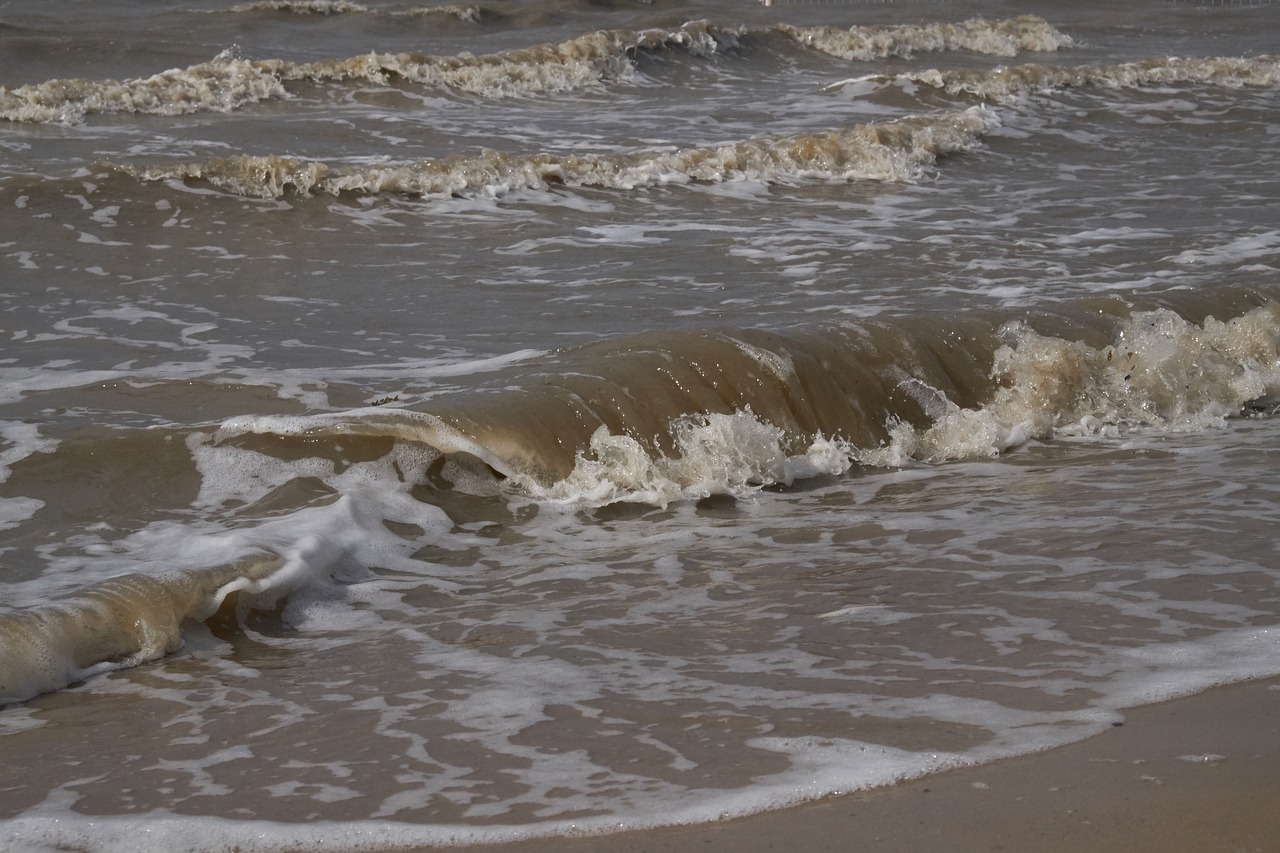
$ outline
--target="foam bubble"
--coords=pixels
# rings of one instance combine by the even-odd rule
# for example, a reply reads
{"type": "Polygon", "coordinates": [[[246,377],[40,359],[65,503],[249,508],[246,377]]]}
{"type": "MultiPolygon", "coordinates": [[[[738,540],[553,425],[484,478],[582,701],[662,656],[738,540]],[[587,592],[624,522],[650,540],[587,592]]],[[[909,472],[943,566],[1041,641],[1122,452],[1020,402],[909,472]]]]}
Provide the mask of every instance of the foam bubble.
{"type": "Polygon", "coordinates": [[[1170,431],[1199,430],[1222,425],[1225,418],[1240,415],[1247,405],[1280,395],[1280,308],[1267,305],[1224,323],[1209,316],[1201,326],[1187,321],[1168,309],[1136,313],[1122,325],[1113,344],[1096,350],[1082,342],[1040,335],[1019,323],[1008,324],[1003,333],[1012,341],[996,352],[992,376],[1001,383],[992,400],[979,408],[965,409],[915,382],[903,385],[908,394],[925,394],[933,408],[934,423],[922,429],[901,421],[890,424],[891,439],[885,446],[855,452],[860,464],[898,467],[912,460],[934,462],[996,455],[1033,438],[1104,433],[1136,427],[1154,427],[1170,431]]]}
{"type": "Polygon", "coordinates": [[[280,79],[273,73],[250,62],[223,55],[210,62],[166,71],[144,78],[121,81],[107,80],[61,79],[9,89],[0,86],[0,117],[11,121],[49,123],[73,123],[82,120],[86,114],[125,112],[162,115],[175,115],[205,111],[227,112],[265,99],[285,97],[286,93],[280,79]]]}
{"type": "Polygon", "coordinates": [[[1237,88],[1247,86],[1273,87],[1280,83],[1280,58],[1272,56],[1183,58],[1162,56],[1127,63],[1075,66],[1051,66],[1032,64],[998,68],[994,70],[933,69],[900,75],[897,79],[939,88],[952,94],[965,93],[999,101],[1006,101],[1024,93],[1042,92],[1065,88],[1092,87],[1126,88],[1195,83],[1237,88]]]}
{"type": "Polygon", "coordinates": [[[334,194],[391,192],[427,196],[499,196],[517,189],[545,189],[557,184],[629,190],[673,183],[747,181],[775,183],[801,179],[915,181],[941,157],[973,148],[982,136],[1000,125],[995,113],[976,106],[966,110],[785,137],[765,137],[713,146],[619,154],[510,154],[494,151],[475,156],[401,164],[330,164],[279,156],[242,156],[173,165],[142,167],[130,165],[116,167],[142,180],[202,179],[231,192],[254,197],[279,198],[291,191],[306,195],[317,192],[334,194]]]}
{"type": "Polygon", "coordinates": [[[876,27],[858,26],[846,29],[834,27],[799,27],[782,24],[776,26],[777,31],[812,49],[844,59],[863,61],[891,57],[910,57],[918,53],[962,50],[1007,57],[1015,56],[1023,50],[1051,52],[1074,45],[1073,40],[1037,16],[1023,15],[1012,19],[998,20],[973,19],[958,23],[941,23],[876,27]]]}
{"type": "Polygon", "coordinates": [[[591,436],[589,451],[578,455],[572,474],[548,487],[526,482],[524,488],[541,500],[602,505],[622,500],[665,506],[677,500],[696,500],[718,494],[744,496],[772,484],[788,485],[798,479],[843,473],[851,464],[845,445],[818,436],[801,454],[788,453],[784,431],[763,421],[748,410],[731,414],[711,414],[679,418],[670,427],[676,451],[675,456],[655,456],[631,436],[614,434],[602,426],[591,436]]]}

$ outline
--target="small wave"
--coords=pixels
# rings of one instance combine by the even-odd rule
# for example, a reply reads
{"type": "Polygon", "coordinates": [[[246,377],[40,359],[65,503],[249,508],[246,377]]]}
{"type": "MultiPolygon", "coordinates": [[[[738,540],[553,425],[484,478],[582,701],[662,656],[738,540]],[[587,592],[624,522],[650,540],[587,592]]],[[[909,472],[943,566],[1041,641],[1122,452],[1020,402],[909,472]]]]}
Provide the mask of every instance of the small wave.
{"type": "Polygon", "coordinates": [[[299,81],[334,82],[353,80],[386,81],[393,78],[488,97],[515,97],[571,91],[629,75],[631,67],[628,54],[637,50],[683,49],[696,53],[714,53],[718,46],[706,23],[691,23],[674,30],[604,31],[586,34],[558,44],[546,44],[488,55],[431,56],[417,53],[369,54],[350,58],[303,63],[273,59],[249,61],[223,54],[212,61],[143,78],[124,80],[57,79],[10,89],[0,86],[0,117],[12,121],[42,123],[75,123],[92,113],[131,113],[173,115],[202,111],[225,112],[265,99],[287,97],[286,83],[299,81]]]}
{"type": "MultiPolygon", "coordinates": [[[[1247,87],[1272,87],[1280,85],[1280,56],[1261,56],[1252,58],[1232,57],[1181,58],[1173,57],[1155,57],[1127,63],[1077,66],[1052,66],[1029,64],[985,70],[952,69],[911,72],[893,77],[861,78],[905,81],[934,87],[953,95],[967,94],[994,101],[1007,101],[1021,94],[1046,92],[1058,89],[1092,87],[1125,88],[1166,85],[1203,84],[1236,88],[1247,87]]],[[[831,87],[837,88],[852,80],[831,87]]]]}
{"type": "Polygon", "coordinates": [[[683,50],[698,55],[711,55],[718,51],[718,44],[709,23],[692,22],[672,30],[602,30],[559,42],[483,55],[464,53],[452,56],[435,56],[417,53],[369,54],[345,59],[300,63],[269,60],[259,64],[274,71],[283,81],[306,80],[321,82],[368,80],[383,82],[394,78],[421,85],[438,87],[485,97],[502,98],[559,93],[598,86],[607,81],[626,78],[633,72],[630,57],[635,51],[683,50]]]}
{"type": "Polygon", "coordinates": [[[197,112],[229,112],[250,103],[288,95],[279,76],[257,64],[224,54],[209,63],[165,71],[148,77],[123,81],[75,79],[60,79],[9,89],[0,86],[0,117],[11,121],[37,123],[77,123],[90,113],[133,113],[157,115],[176,115],[197,112]]]}
{"type": "Polygon", "coordinates": [[[842,59],[862,61],[892,57],[908,58],[919,53],[963,50],[1005,57],[1015,56],[1024,51],[1051,52],[1072,46],[1074,41],[1038,16],[1026,15],[1004,20],[975,19],[957,23],[942,23],[877,27],[857,26],[848,29],[833,27],[801,27],[784,24],[776,25],[773,29],[802,45],[842,59]]]}
{"type": "Polygon", "coordinates": [[[438,15],[452,17],[471,23],[480,22],[482,13],[478,7],[454,5],[424,6],[398,10],[380,10],[346,0],[257,0],[257,2],[244,3],[231,7],[230,11],[236,13],[273,12],[307,15],[366,14],[384,14],[396,17],[421,17],[438,15]]]}
{"type": "Polygon", "coordinates": [[[281,580],[282,559],[262,555],[213,569],[175,572],[157,576],[132,574],[106,581],[48,605],[0,615],[0,705],[52,691],[104,671],[128,667],[172,653],[182,646],[181,624],[188,619],[201,621],[211,618],[235,592],[259,593],[281,580]]]}
{"type": "Polygon", "coordinates": [[[345,0],[258,0],[258,2],[244,3],[233,6],[230,11],[236,13],[267,11],[274,11],[298,14],[341,14],[370,11],[368,7],[345,0]]]}
{"type": "MultiPolygon", "coordinates": [[[[97,112],[172,115],[203,111],[226,112],[266,99],[287,97],[288,82],[400,81],[491,98],[529,97],[593,88],[634,75],[633,57],[639,51],[679,51],[698,56],[713,56],[721,50],[721,41],[735,45],[748,28],[722,28],[697,20],[673,29],[603,30],[559,42],[483,55],[434,56],[420,53],[371,53],[355,57],[300,63],[279,59],[245,60],[223,54],[212,61],[130,80],[57,79],[13,88],[0,87],[0,118],[18,122],[76,123],[97,112]]],[[[844,30],[780,26],[766,30],[833,55],[855,58],[908,54],[929,50],[967,49],[1009,55],[1008,51],[1054,49],[1071,41],[1039,18],[1026,17],[1003,21],[844,30]]],[[[266,0],[235,7],[236,11],[267,10],[332,14],[366,10],[363,6],[343,0],[266,0]]],[[[470,6],[424,7],[390,14],[451,14],[470,20],[480,13],[470,6]]]]}
{"type": "Polygon", "coordinates": [[[235,194],[276,199],[290,191],[305,195],[316,193],[398,193],[420,196],[499,195],[517,189],[544,189],[557,185],[628,189],[674,183],[742,181],[782,182],[796,179],[912,181],[942,156],[971,149],[986,132],[999,125],[995,114],[980,107],[966,110],[803,135],[760,138],[718,146],[618,154],[509,154],[497,152],[404,164],[328,164],[280,156],[242,156],[168,166],[116,165],[117,169],[141,180],[202,180],[235,194]]]}

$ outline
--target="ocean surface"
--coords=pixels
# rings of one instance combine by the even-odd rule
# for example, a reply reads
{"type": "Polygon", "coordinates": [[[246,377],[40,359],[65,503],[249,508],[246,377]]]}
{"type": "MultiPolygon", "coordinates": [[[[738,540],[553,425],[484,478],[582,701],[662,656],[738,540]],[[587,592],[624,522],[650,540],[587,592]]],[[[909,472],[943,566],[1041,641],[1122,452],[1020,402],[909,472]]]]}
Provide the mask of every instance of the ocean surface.
{"type": "Polygon", "coordinates": [[[483,0],[476,6],[342,0],[42,2],[0,3],[0,846],[11,850],[180,851],[378,850],[710,821],[1070,743],[1122,722],[1124,709],[1280,670],[1280,56],[1280,5],[1270,2],[747,2],[483,0]]]}

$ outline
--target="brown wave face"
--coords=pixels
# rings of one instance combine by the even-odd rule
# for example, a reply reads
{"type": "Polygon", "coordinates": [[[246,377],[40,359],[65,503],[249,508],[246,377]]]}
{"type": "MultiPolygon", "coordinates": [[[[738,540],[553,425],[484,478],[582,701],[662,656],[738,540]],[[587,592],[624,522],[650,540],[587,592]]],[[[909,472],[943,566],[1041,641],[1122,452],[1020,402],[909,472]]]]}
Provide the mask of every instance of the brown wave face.
{"type": "Polygon", "coordinates": [[[100,671],[134,665],[172,653],[182,646],[181,625],[188,619],[200,621],[213,617],[231,592],[265,580],[281,566],[279,557],[264,556],[205,570],[178,571],[158,576],[131,574],[105,581],[45,606],[0,615],[0,704],[21,700],[56,689],[100,671]]]}
{"type": "MultiPolygon", "coordinates": [[[[447,454],[463,452],[479,458],[534,496],[573,497],[571,479],[604,457],[626,451],[639,464],[668,463],[715,451],[696,443],[714,440],[700,431],[716,418],[747,417],[767,432],[722,436],[717,442],[772,441],[764,456],[805,454],[820,439],[836,440],[849,460],[877,466],[991,455],[1023,439],[1052,437],[1057,430],[1088,429],[1090,424],[1198,425],[1240,413],[1252,401],[1280,395],[1280,310],[1269,293],[1241,290],[1098,299],[1042,311],[913,316],[779,332],[748,330],[647,334],[561,352],[540,371],[494,393],[475,392],[418,410],[381,408],[312,418],[240,420],[224,425],[219,442],[244,433],[375,435],[428,444],[447,454]]],[[[757,472],[748,459],[741,482],[789,482],[765,461],[757,472]]],[[[706,473],[674,472],[687,485],[706,473]]]]}

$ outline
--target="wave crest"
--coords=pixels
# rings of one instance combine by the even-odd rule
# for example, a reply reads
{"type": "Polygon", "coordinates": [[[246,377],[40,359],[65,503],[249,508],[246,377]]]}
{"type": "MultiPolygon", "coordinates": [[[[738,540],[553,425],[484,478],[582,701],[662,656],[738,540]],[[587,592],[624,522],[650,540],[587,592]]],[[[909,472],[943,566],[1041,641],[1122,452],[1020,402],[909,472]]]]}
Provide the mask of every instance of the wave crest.
{"type": "MultiPolygon", "coordinates": [[[[1040,18],[1025,16],[1008,20],[896,27],[808,28],[779,25],[763,30],[717,27],[706,21],[693,21],[673,29],[601,30],[563,41],[483,55],[436,56],[419,53],[380,53],[303,63],[279,59],[243,60],[223,55],[210,62],[130,80],[57,79],[10,89],[0,86],[0,117],[12,121],[42,123],[74,123],[93,113],[128,113],[172,115],[203,111],[226,112],[266,99],[287,97],[287,83],[302,81],[327,82],[399,80],[489,98],[527,97],[595,88],[634,76],[633,56],[638,52],[679,51],[708,58],[751,33],[776,34],[825,53],[852,59],[910,55],[914,52],[965,49],[1007,56],[1022,50],[1055,50],[1072,42],[1040,18]]],[[[236,6],[233,10],[328,14],[368,11],[364,6],[344,0],[266,0],[236,6]]],[[[479,19],[474,7],[441,6],[388,14],[452,14],[465,20],[479,19]]]]}
{"type": "Polygon", "coordinates": [[[999,385],[991,400],[978,408],[960,408],[935,389],[910,386],[911,393],[927,398],[934,420],[926,428],[895,420],[890,425],[891,439],[886,445],[854,454],[860,464],[897,467],[912,461],[936,462],[993,456],[1027,441],[1067,435],[1114,434],[1123,428],[1152,427],[1173,431],[1195,431],[1222,425],[1225,418],[1239,415],[1248,405],[1260,406],[1280,395],[1280,307],[1272,303],[1225,322],[1207,316],[1201,326],[1168,309],[1136,313],[1121,325],[1112,343],[1101,347],[1038,333],[1019,321],[1008,324],[1000,333],[1011,341],[996,351],[991,376],[999,385]]]}
{"type": "Polygon", "coordinates": [[[1024,51],[1051,52],[1072,46],[1074,41],[1038,16],[1024,15],[1004,20],[973,19],[958,23],[941,23],[876,27],[856,26],[848,29],[833,27],[801,27],[784,24],[776,25],[775,30],[802,45],[842,59],[862,61],[892,57],[908,58],[918,53],[963,50],[1010,58],[1024,51]]]}
{"type": "Polygon", "coordinates": [[[1046,92],[1058,89],[1092,87],[1131,88],[1160,85],[1204,84],[1236,88],[1252,86],[1269,87],[1280,85],[1280,57],[1274,56],[1248,57],[1213,57],[1197,58],[1155,57],[1127,63],[1077,66],[1052,66],[1029,64],[985,70],[954,69],[911,72],[891,78],[934,87],[953,95],[967,94],[995,101],[1007,101],[1021,94],[1046,92]]]}
{"type": "Polygon", "coordinates": [[[205,620],[214,615],[229,595],[243,591],[258,593],[271,586],[284,561],[274,556],[261,556],[213,569],[176,572],[157,576],[132,574],[105,581],[49,605],[0,615],[0,705],[51,691],[100,672],[132,666],[170,654],[182,646],[181,624],[186,619],[205,620]]]}
{"type": "Polygon", "coordinates": [[[257,0],[257,2],[242,3],[231,7],[230,12],[237,13],[272,12],[303,15],[366,14],[386,14],[397,17],[421,17],[437,15],[450,16],[469,23],[479,23],[482,13],[478,7],[454,5],[426,6],[402,10],[383,11],[346,0],[257,0]]]}
{"type": "Polygon", "coordinates": [[[235,194],[276,199],[291,191],[302,195],[389,192],[420,196],[500,195],[516,189],[546,189],[553,185],[630,189],[673,183],[749,180],[780,182],[798,179],[912,181],[942,156],[971,149],[986,132],[999,125],[995,114],[980,107],[966,110],[804,135],[760,138],[717,146],[618,154],[509,154],[497,152],[404,164],[328,164],[280,156],[240,156],[172,166],[117,166],[120,170],[141,180],[202,180],[235,194]]]}
{"type": "Polygon", "coordinates": [[[279,77],[258,64],[223,54],[211,62],[180,69],[172,69],[144,78],[123,81],[75,79],[58,79],[11,89],[0,87],[0,117],[11,121],[41,123],[75,123],[92,113],[134,113],[158,115],[177,115],[196,112],[229,112],[245,105],[268,99],[285,97],[287,93],[279,77]]]}

